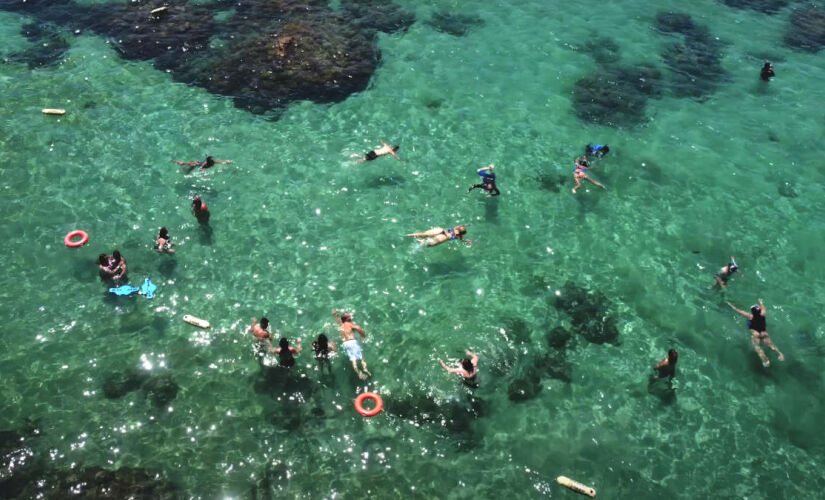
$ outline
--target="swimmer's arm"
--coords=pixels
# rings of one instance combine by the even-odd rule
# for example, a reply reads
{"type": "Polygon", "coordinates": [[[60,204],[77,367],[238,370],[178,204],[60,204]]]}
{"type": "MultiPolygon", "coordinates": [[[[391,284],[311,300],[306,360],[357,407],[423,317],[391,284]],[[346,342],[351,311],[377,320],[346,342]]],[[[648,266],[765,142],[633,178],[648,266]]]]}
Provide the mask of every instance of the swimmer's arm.
{"type": "Polygon", "coordinates": [[[337,345],[332,341],[328,341],[328,346],[329,350],[333,352],[337,352],[337,345]]]}
{"type": "Polygon", "coordinates": [[[387,148],[390,154],[394,156],[397,160],[401,161],[400,157],[396,154],[392,147],[389,146],[386,142],[382,141],[381,141],[383,145],[387,148]]]}
{"type": "Polygon", "coordinates": [[[365,339],[366,337],[364,330],[359,326],[354,324],[353,323],[352,328],[357,331],[358,331],[361,336],[365,339]]]}
{"type": "Polygon", "coordinates": [[[257,318],[253,318],[253,322],[251,326],[250,325],[249,330],[254,332],[254,329],[257,324],[257,318]]]}
{"type": "Polygon", "coordinates": [[[492,164],[488,165],[488,166],[477,169],[477,172],[491,171],[494,169],[494,165],[492,164]]]}
{"type": "Polygon", "coordinates": [[[461,373],[461,371],[457,369],[448,367],[439,357],[439,362],[446,371],[450,373],[459,374],[461,373]]]}
{"type": "Polygon", "coordinates": [[[664,358],[664,359],[657,363],[654,367],[654,369],[658,369],[657,370],[669,364],[668,359],[669,358],[664,358]]]}
{"type": "Polygon", "coordinates": [[[749,313],[739,309],[734,306],[729,302],[726,303],[735,311],[741,315],[749,319],[752,319],[752,315],[749,313]]]}
{"type": "Polygon", "coordinates": [[[121,267],[121,271],[115,277],[115,279],[119,279],[123,277],[126,273],[127,269],[126,261],[125,259],[121,259],[120,265],[121,267]]]}
{"type": "Polygon", "coordinates": [[[301,339],[299,338],[296,343],[296,347],[290,347],[290,350],[295,353],[297,354],[301,353],[302,349],[301,344],[301,339]]]}
{"type": "Polygon", "coordinates": [[[760,309],[762,315],[765,316],[767,311],[766,310],[766,309],[761,298],[760,299],[759,297],[758,302],[760,309]]]}
{"type": "Polygon", "coordinates": [[[234,162],[230,161],[214,161],[215,164],[231,164],[234,162]]]}
{"type": "Polygon", "coordinates": [[[333,309],[332,312],[333,317],[334,317],[339,325],[343,324],[338,313],[337,309],[333,309]]]}
{"type": "Polygon", "coordinates": [[[200,162],[196,161],[193,161],[187,162],[175,160],[170,160],[173,162],[179,165],[184,166],[190,166],[194,167],[200,165],[200,162]]]}

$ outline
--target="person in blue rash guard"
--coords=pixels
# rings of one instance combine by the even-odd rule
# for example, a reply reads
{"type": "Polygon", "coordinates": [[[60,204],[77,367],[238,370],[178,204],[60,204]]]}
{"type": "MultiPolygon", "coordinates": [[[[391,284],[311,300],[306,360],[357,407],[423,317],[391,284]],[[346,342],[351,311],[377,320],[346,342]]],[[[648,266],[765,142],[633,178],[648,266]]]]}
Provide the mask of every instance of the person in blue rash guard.
{"type": "Polygon", "coordinates": [[[471,186],[468,190],[469,193],[474,189],[481,188],[486,190],[491,197],[500,195],[500,192],[496,185],[496,176],[493,170],[495,165],[492,164],[478,169],[476,173],[481,177],[482,183],[471,186]]]}

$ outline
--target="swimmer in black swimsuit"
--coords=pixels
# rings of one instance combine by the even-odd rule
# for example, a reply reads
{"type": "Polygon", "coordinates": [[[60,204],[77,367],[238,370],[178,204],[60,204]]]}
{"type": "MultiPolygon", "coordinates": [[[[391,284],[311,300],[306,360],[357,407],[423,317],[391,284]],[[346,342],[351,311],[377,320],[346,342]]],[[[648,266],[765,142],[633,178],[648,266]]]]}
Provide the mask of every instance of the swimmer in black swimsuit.
{"type": "Polygon", "coordinates": [[[202,170],[207,169],[212,167],[216,164],[232,164],[232,161],[220,161],[214,160],[212,156],[207,156],[204,161],[192,161],[188,162],[173,160],[172,161],[181,166],[185,169],[186,173],[190,172],[196,167],[202,170]]]}
{"type": "Polygon", "coordinates": [[[775,76],[775,73],[772,64],[766,59],[763,66],[761,70],[760,77],[763,81],[768,81],[775,76]]]}
{"type": "Polygon", "coordinates": [[[770,363],[769,359],[759,344],[763,344],[778,353],[778,359],[784,362],[784,356],[778,348],[773,343],[767,331],[766,324],[766,309],[760,297],[757,305],[751,306],[750,313],[739,309],[729,302],[726,303],[735,311],[744,317],[748,319],[747,323],[752,336],[752,343],[764,367],[769,367],[770,363]]]}
{"type": "Polygon", "coordinates": [[[155,242],[154,249],[160,253],[167,253],[172,255],[176,252],[171,248],[171,238],[166,227],[162,227],[160,230],[155,242]]]}
{"type": "MultiPolygon", "coordinates": [[[[377,149],[367,152],[359,162],[369,161],[373,161],[379,157],[390,154],[400,161],[401,160],[396,153],[400,146],[396,145],[391,147],[385,142],[381,141],[383,146],[377,149]]],[[[353,156],[358,157],[357,154],[353,156]]]]}
{"type": "Polygon", "coordinates": [[[478,356],[467,349],[466,354],[471,358],[464,358],[461,362],[458,368],[449,368],[444,361],[439,358],[439,362],[447,372],[461,375],[464,383],[467,386],[474,389],[478,387],[478,383],[477,379],[478,371],[477,367],[478,363],[478,356]]]}
{"type": "Polygon", "coordinates": [[[194,195],[192,203],[192,209],[193,213],[200,224],[204,225],[208,225],[210,217],[207,204],[203,202],[199,195],[194,195]]]}
{"type": "Polygon", "coordinates": [[[271,352],[279,355],[279,361],[281,366],[288,368],[290,368],[295,365],[294,354],[297,354],[301,352],[301,342],[299,337],[297,343],[297,347],[294,348],[289,345],[289,341],[285,338],[281,338],[279,342],[279,347],[269,350],[271,352]]]}

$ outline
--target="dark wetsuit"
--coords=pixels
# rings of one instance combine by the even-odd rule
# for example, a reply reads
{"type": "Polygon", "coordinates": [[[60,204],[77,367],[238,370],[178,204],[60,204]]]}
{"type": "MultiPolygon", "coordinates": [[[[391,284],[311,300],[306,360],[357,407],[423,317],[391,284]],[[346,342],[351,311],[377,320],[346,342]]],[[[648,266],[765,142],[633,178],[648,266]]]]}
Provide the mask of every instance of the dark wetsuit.
{"type": "Polygon", "coordinates": [[[752,313],[753,318],[747,322],[749,329],[750,329],[758,333],[766,333],[766,320],[765,316],[752,313]]]}
{"type": "Polygon", "coordinates": [[[463,376],[463,381],[466,386],[473,389],[480,387],[477,379],[478,377],[478,372],[476,371],[473,375],[473,376],[468,378],[464,377],[463,376]]]}
{"type": "Polygon", "coordinates": [[[770,64],[766,63],[763,67],[760,75],[761,79],[765,81],[769,81],[771,78],[775,76],[775,72],[770,64]]]}
{"type": "Polygon", "coordinates": [[[500,191],[498,189],[496,185],[496,178],[495,174],[487,171],[481,171],[477,173],[482,177],[482,183],[474,185],[468,190],[468,192],[474,189],[481,188],[487,190],[491,196],[496,196],[500,195],[500,191]]]}

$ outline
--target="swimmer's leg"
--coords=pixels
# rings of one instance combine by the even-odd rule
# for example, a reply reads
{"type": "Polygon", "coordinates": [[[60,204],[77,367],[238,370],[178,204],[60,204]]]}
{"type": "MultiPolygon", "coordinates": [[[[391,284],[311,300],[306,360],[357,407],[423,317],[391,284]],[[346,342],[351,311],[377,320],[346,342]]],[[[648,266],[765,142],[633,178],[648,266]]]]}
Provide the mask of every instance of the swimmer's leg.
{"type": "Polygon", "coordinates": [[[424,232],[406,234],[406,236],[411,237],[430,237],[438,235],[444,232],[443,228],[437,227],[424,232]]]}
{"type": "Polygon", "coordinates": [[[762,339],[762,343],[769,347],[773,351],[777,352],[778,356],[779,361],[784,361],[784,356],[778,348],[773,343],[769,336],[769,335],[766,334],[762,339]]]}
{"type": "Polygon", "coordinates": [[[578,188],[579,189],[581,187],[581,183],[579,178],[578,176],[574,176],[574,179],[576,183],[575,187],[571,191],[575,194],[578,188]]]}
{"type": "Polygon", "coordinates": [[[475,189],[479,188],[483,188],[484,187],[483,184],[478,184],[474,185],[468,189],[468,192],[470,192],[475,189]]]}
{"type": "Polygon", "coordinates": [[[369,376],[371,376],[371,373],[368,371],[366,362],[362,358],[361,362],[362,368],[363,373],[364,373],[369,376]]]}
{"type": "Polygon", "coordinates": [[[600,187],[604,189],[606,189],[605,186],[589,177],[589,176],[585,174],[583,177],[587,180],[595,185],[600,187]]]}
{"type": "Polygon", "coordinates": [[[762,362],[763,367],[770,367],[770,362],[760,344],[760,339],[758,334],[752,330],[752,343],[757,354],[762,362]]]}

